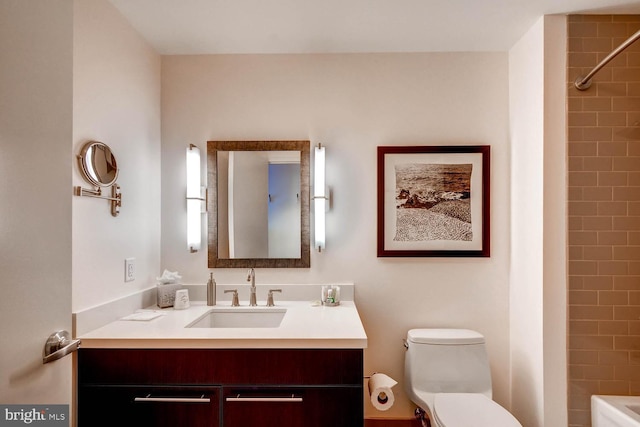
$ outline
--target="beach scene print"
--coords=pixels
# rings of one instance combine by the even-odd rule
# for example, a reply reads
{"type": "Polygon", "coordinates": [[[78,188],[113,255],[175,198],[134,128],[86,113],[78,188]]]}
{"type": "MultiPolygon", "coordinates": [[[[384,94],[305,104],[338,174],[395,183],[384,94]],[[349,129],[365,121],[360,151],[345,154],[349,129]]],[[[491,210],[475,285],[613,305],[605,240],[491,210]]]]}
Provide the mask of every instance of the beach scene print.
{"type": "Polygon", "coordinates": [[[395,165],[396,185],[396,233],[393,241],[427,241],[434,240],[467,241],[473,241],[471,210],[470,205],[472,164],[441,164],[408,163],[395,165]]]}

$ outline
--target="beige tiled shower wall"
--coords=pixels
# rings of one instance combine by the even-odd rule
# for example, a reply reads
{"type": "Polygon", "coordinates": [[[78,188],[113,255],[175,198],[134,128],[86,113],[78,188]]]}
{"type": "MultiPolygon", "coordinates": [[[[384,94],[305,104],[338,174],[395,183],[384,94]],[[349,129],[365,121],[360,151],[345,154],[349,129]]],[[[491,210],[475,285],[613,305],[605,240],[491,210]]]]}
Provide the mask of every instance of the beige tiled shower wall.
{"type": "Polygon", "coordinates": [[[640,28],[640,15],[575,15],[568,18],[568,84],[569,256],[569,367],[569,426],[590,426],[590,396],[594,394],[640,395],[640,40],[631,46],[597,74],[590,89],[582,92],[574,88],[572,82],[579,76],[583,76],[617,47],[640,28]]]}

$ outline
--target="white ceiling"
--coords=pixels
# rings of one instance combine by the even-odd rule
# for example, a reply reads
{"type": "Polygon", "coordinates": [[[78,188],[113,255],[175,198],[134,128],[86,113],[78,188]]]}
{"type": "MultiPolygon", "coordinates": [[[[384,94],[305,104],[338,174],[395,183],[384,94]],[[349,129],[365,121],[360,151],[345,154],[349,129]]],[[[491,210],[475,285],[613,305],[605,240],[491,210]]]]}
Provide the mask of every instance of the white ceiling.
{"type": "Polygon", "coordinates": [[[620,0],[110,0],[142,35],[162,54],[259,53],[409,52],[464,51],[506,51],[543,15],[575,13],[640,13],[640,1],[620,0]]]}

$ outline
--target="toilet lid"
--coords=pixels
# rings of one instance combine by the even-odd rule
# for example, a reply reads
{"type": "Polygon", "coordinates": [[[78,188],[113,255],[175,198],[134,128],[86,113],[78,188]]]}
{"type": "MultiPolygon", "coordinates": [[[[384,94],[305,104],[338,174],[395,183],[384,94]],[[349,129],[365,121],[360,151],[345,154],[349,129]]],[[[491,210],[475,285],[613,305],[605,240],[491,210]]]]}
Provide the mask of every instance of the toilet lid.
{"type": "Polygon", "coordinates": [[[435,395],[434,406],[434,416],[441,427],[449,427],[488,426],[495,427],[522,427],[521,425],[512,414],[492,400],[484,395],[472,393],[439,393],[435,395]]]}
{"type": "Polygon", "coordinates": [[[485,341],[484,336],[476,331],[464,329],[410,329],[407,334],[408,341],[421,344],[452,345],[479,344],[483,344],[485,341]]]}

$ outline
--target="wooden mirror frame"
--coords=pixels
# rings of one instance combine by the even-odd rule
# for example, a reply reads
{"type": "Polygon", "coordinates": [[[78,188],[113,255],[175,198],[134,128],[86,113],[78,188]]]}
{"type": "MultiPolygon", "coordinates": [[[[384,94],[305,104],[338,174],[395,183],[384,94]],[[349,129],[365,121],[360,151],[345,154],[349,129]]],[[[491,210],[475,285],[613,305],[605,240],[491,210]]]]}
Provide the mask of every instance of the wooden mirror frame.
{"type": "Polygon", "coordinates": [[[208,268],[310,268],[310,141],[304,140],[302,141],[207,141],[207,189],[208,197],[207,204],[208,226],[208,268]],[[217,185],[218,181],[217,170],[217,151],[300,151],[300,169],[301,245],[300,258],[218,258],[218,214],[217,185]]]}

